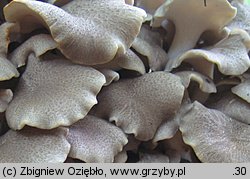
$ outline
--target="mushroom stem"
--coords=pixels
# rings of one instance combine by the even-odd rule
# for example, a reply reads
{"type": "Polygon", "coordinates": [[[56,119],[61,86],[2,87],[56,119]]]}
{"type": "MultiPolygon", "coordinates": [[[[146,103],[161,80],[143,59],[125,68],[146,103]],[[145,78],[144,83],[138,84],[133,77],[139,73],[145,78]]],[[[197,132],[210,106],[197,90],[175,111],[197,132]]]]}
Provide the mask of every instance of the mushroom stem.
{"type": "MultiPolygon", "coordinates": [[[[199,38],[202,33],[202,31],[200,30],[187,28],[183,28],[183,26],[182,24],[182,28],[176,28],[176,30],[174,38],[169,50],[168,53],[169,60],[165,68],[165,71],[170,71],[174,68],[176,67],[174,61],[181,55],[185,52],[193,48],[198,40],[199,40],[199,38]],[[193,32],[190,32],[191,31],[193,32]]],[[[189,25],[185,26],[188,27],[188,26],[189,25]]],[[[189,22],[191,21],[186,21],[189,22]]]]}

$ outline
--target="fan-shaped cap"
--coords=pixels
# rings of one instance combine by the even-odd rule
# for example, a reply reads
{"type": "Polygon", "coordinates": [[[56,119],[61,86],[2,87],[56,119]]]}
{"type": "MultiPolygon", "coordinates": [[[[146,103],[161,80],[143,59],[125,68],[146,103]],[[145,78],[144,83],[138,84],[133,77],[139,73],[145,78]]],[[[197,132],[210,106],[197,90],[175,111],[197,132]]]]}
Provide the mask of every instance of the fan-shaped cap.
{"type": "Polygon", "coordinates": [[[128,51],[124,54],[116,57],[111,61],[107,63],[93,66],[94,68],[101,69],[108,69],[117,70],[117,71],[122,69],[131,70],[139,73],[140,74],[145,74],[146,72],[144,64],[142,61],[132,50],[128,49],[128,51]]]}
{"type": "Polygon", "coordinates": [[[138,140],[133,136],[135,135],[128,135],[128,143],[125,145],[123,150],[128,151],[132,151],[137,152],[139,147],[142,142],[143,141],[138,140]]]}
{"type": "Polygon", "coordinates": [[[127,152],[124,150],[120,152],[115,156],[114,161],[114,163],[125,163],[127,161],[128,157],[127,152]]]}
{"type": "Polygon", "coordinates": [[[77,121],[85,116],[92,107],[93,105],[97,103],[96,96],[105,82],[105,76],[93,68],[73,64],[65,59],[41,60],[35,57],[33,53],[29,57],[26,69],[19,81],[18,87],[15,92],[14,97],[6,111],[6,118],[10,127],[13,129],[20,129],[27,125],[37,127],[37,128],[48,129],[54,128],[62,125],[67,126],[77,121]]]}
{"type": "Polygon", "coordinates": [[[0,137],[0,162],[3,163],[55,163],[64,162],[66,159],[70,149],[70,145],[66,139],[66,137],[68,130],[64,128],[59,128],[51,130],[43,130],[27,127],[20,131],[16,131],[10,130],[7,133],[0,137]]]}
{"type": "Polygon", "coordinates": [[[59,7],[64,5],[72,1],[73,0],[46,0],[45,2],[58,6],[59,6],[59,7]]]}
{"type": "Polygon", "coordinates": [[[181,159],[183,159],[187,160],[191,162],[192,160],[192,148],[186,144],[184,143],[182,135],[180,131],[178,129],[177,131],[173,137],[172,138],[163,140],[162,142],[164,146],[165,153],[170,157],[170,161],[171,163],[175,163],[180,162],[181,159]]]}
{"type": "Polygon", "coordinates": [[[250,124],[250,117],[249,119],[250,113],[250,104],[230,92],[226,93],[223,93],[222,98],[218,101],[209,105],[209,107],[213,108],[222,112],[228,116],[234,119],[247,124],[250,124]]]}
{"type": "Polygon", "coordinates": [[[233,29],[242,29],[246,31],[250,34],[250,24],[249,20],[250,16],[250,6],[248,4],[241,2],[243,1],[236,0],[234,0],[231,2],[232,6],[233,6],[237,8],[237,13],[235,17],[232,21],[232,22],[228,24],[228,28],[233,29]]]}
{"type": "Polygon", "coordinates": [[[241,98],[249,103],[250,103],[250,79],[246,79],[239,84],[231,89],[234,94],[235,94],[241,98]]]}
{"type": "Polygon", "coordinates": [[[93,163],[114,162],[114,158],[118,153],[122,151],[123,147],[128,141],[126,136],[122,130],[116,126],[102,119],[89,115],[88,114],[85,118],[70,126],[69,131],[68,141],[69,141],[71,145],[71,149],[69,155],[70,157],[79,159],[84,161],[88,163],[92,162],[93,163]]]}
{"type": "Polygon", "coordinates": [[[0,113],[5,111],[7,108],[9,103],[12,99],[13,98],[13,94],[11,90],[9,89],[0,89],[0,113]]]}
{"type": "Polygon", "coordinates": [[[10,39],[10,32],[18,29],[18,27],[16,24],[12,23],[6,23],[8,22],[4,23],[0,26],[0,42],[1,40],[0,47],[0,81],[8,80],[12,78],[13,77],[18,77],[19,75],[19,73],[15,67],[7,58],[7,54],[8,46],[10,42],[9,37],[10,39]]]}
{"type": "Polygon", "coordinates": [[[13,51],[9,57],[10,61],[17,67],[20,67],[26,64],[26,62],[30,53],[34,53],[36,57],[38,57],[48,51],[56,48],[57,46],[56,42],[54,41],[50,35],[44,34],[39,34],[41,35],[37,35],[33,36],[23,43],[16,49],[13,51]]]}
{"type": "Polygon", "coordinates": [[[250,162],[250,150],[249,146],[250,140],[250,126],[229,117],[217,110],[212,109],[208,109],[198,102],[194,102],[189,112],[186,113],[181,121],[180,125],[180,129],[185,143],[192,146],[198,158],[203,162],[230,162],[234,163],[243,162],[250,162]]]}
{"type": "Polygon", "coordinates": [[[137,139],[145,141],[152,139],[157,129],[163,120],[170,119],[180,107],[184,91],[184,89],[179,78],[175,75],[164,72],[155,72],[131,79],[125,79],[115,82],[108,86],[103,88],[101,92],[98,96],[98,104],[93,109],[93,113],[103,118],[108,117],[110,121],[115,121],[116,125],[121,127],[127,134],[134,134],[137,139]]]}
{"type": "Polygon", "coordinates": [[[245,38],[241,36],[244,35],[240,33],[238,34],[230,35],[228,38],[224,39],[216,44],[214,46],[202,49],[196,49],[190,50],[186,52],[182,55],[174,62],[173,66],[167,66],[166,69],[170,70],[180,65],[184,61],[193,65],[197,71],[198,71],[209,77],[213,78],[213,64],[217,65],[220,72],[226,75],[239,75],[244,73],[250,66],[250,60],[248,54],[248,50],[244,42],[245,38]]]}
{"type": "Polygon", "coordinates": [[[197,72],[191,71],[182,71],[180,72],[174,73],[180,77],[185,88],[188,88],[191,81],[194,81],[198,83],[199,85],[200,90],[201,90],[206,93],[215,93],[216,91],[216,87],[212,80],[210,78],[203,75],[197,72]]]}
{"type": "Polygon", "coordinates": [[[125,0],[95,0],[89,1],[75,0],[68,3],[61,8],[55,6],[50,4],[37,1],[23,0],[15,0],[5,7],[4,12],[7,22],[19,22],[23,32],[28,32],[39,25],[43,25],[49,29],[54,40],[58,43],[58,47],[63,54],[72,61],[76,63],[88,65],[102,64],[111,61],[115,56],[124,54],[129,47],[131,46],[134,39],[139,32],[143,19],[146,15],[145,11],[130,5],[125,4],[125,0]]]}
{"type": "Polygon", "coordinates": [[[125,3],[130,5],[134,5],[134,0],[125,0],[125,3]]]}
{"type": "Polygon", "coordinates": [[[120,78],[119,72],[118,74],[116,71],[115,71],[108,69],[99,69],[100,72],[104,75],[106,79],[106,84],[105,82],[104,86],[108,86],[109,85],[114,81],[118,81],[120,78]]]}
{"type": "Polygon", "coordinates": [[[158,142],[163,140],[172,138],[175,135],[179,128],[179,125],[180,119],[182,116],[186,111],[186,105],[187,107],[190,103],[190,101],[187,90],[185,92],[182,101],[181,106],[179,109],[171,119],[163,121],[161,124],[158,128],[156,132],[152,141],[153,146],[157,146],[159,144],[157,144],[158,142]]]}
{"type": "Polygon", "coordinates": [[[138,7],[139,7],[143,9],[147,12],[147,16],[146,20],[148,20],[148,21],[152,19],[152,16],[156,10],[160,5],[164,3],[165,0],[152,0],[154,1],[150,0],[136,0],[136,4],[134,4],[138,7]]]}
{"type": "Polygon", "coordinates": [[[163,39],[163,35],[156,31],[154,31],[150,30],[148,26],[144,25],[145,26],[142,26],[141,30],[138,36],[134,41],[132,45],[132,48],[138,53],[142,55],[147,57],[149,66],[151,70],[155,71],[164,69],[168,59],[167,54],[162,48],[163,42],[162,37],[163,39]]]}
{"type": "Polygon", "coordinates": [[[153,143],[157,143],[157,142],[165,139],[169,139],[173,137],[177,131],[179,127],[179,121],[174,118],[173,119],[165,121],[159,126],[152,141],[153,143]]]}
{"type": "Polygon", "coordinates": [[[162,4],[163,4],[165,0],[153,0],[155,1],[149,0],[137,0],[136,2],[136,6],[137,6],[143,9],[147,12],[151,14],[154,14],[155,10],[162,4]]]}
{"type": "Polygon", "coordinates": [[[228,24],[234,17],[236,13],[236,8],[232,7],[227,0],[210,0],[205,7],[203,1],[191,0],[167,0],[163,5],[159,7],[155,13],[153,20],[158,21],[158,27],[160,24],[161,20],[165,19],[169,20],[173,22],[175,26],[175,36],[168,52],[169,58],[168,66],[172,66],[176,58],[186,51],[191,49],[194,47],[202,33],[208,30],[211,30],[220,32],[226,24],[228,24]]]}

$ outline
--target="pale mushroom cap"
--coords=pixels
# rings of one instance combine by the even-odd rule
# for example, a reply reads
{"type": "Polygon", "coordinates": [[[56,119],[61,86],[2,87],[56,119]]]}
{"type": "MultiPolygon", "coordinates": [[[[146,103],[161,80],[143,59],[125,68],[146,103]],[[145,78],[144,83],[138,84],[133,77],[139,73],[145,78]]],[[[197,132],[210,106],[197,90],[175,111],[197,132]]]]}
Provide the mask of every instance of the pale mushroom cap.
{"type": "Polygon", "coordinates": [[[118,71],[119,70],[124,69],[134,71],[139,73],[140,74],[145,74],[146,72],[145,67],[143,62],[132,50],[128,49],[126,53],[122,55],[116,57],[111,61],[107,63],[93,66],[94,68],[101,69],[110,69],[118,71]]]}
{"type": "Polygon", "coordinates": [[[121,78],[120,77],[119,73],[118,73],[115,71],[107,69],[99,69],[100,72],[105,76],[106,82],[103,86],[107,86],[111,84],[112,82],[117,81],[121,78]]]}
{"type": "Polygon", "coordinates": [[[135,4],[136,6],[141,8],[145,10],[147,12],[147,16],[145,20],[146,21],[150,21],[152,20],[152,16],[156,10],[160,5],[164,3],[165,0],[136,0],[136,4],[135,4]]]}
{"type": "Polygon", "coordinates": [[[162,72],[153,72],[136,78],[120,80],[102,89],[102,90],[98,96],[98,104],[93,109],[93,113],[100,117],[108,117],[110,121],[115,121],[116,125],[121,127],[127,134],[134,134],[136,138],[145,141],[152,139],[155,132],[163,120],[168,120],[173,116],[180,106],[184,91],[184,89],[179,78],[173,74],[162,72]]]}
{"type": "Polygon", "coordinates": [[[8,80],[14,77],[18,77],[19,75],[19,73],[13,64],[5,57],[0,54],[0,81],[3,81],[8,80]]]}
{"type": "Polygon", "coordinates": [[[148,26],[144,25],[141,29],[139,34],[132,44],[132,48],[138,53],[146,57],[148,61],[149,66],[152,71],[155,71],[164,69],[165,65],[167,64],[168,58],[167,54],[163,48],[162,49],[163,43],[163,34],[162,34],[159,32],[151,30],[148,26]]]}
{"type": "Polygon", "coordinates": [[[156,12],[154,18],[156,21],[158,17],[161,19],[167,18],[166,19],[173,22],[175,26],[175,35],[172,43],[170,48],[168,52],[169,58],[168,66],[172,66],[172,64],[176,58],[186,51],[191,49],[194,47],[202,33],[208,30],[212,30],[221,31],[225,25],[229,23],[234,17],[236,13],[236,8],[232,7],[227,0],[210,0],[205,7],[203,1],[191,0],[167,0],[156,12]]]}
{"type": "Polygon", "coordinates": [[[42,55],[48,51],[53,49],[57,48],[57,45],[50,35],[44,34],[41,34],[33,36],[23,43],[17,48],[13,51],[9,57],[10,61],[17,67],[20,67],[25,65],[29,55],[31,54],[29,53],[34,53],[36,57],[38,57],[42,55]]]}
{"type": "Polygon", "coordinates": [[[114,161],[114,163],[125,163],[127,161],[128,157],[127,152],[126,154],[126,150],[125,152],[124,150],[120,152],[115,156],[114,161]]]}
{"type": "Polygon", "coordinates": [[[73,0],[46,0],[46,2],[60,7],[61,6],[62,6],[72,1],[73,0]]]}
{"type": "Polygon", "coordinates": [[[34,128],[27,127],[20,131],[16,131],[10,130],[7,133],[0,137],[0,152],[1,150],[0,161],[2,163],[57,163],[61,163],[65,161],[69,152],[70,148],[70,144],[67,142],[66,137],[68,130],[64,128],[59,128],[51,130],[41,130],[34,128]]]}
{"type": "Polygon", "coordinates": [[[165,139],[169,139],[173,137],[177,131],[179,127],[179,123],[177,119],[176,121],[174,117],[173,119],[165,121],[159,126],[156,132],[152,141],[153,143],[157,143],[157,142],[165,139]]]}
{"type": "Polygon", "coordinates": [[[188,145],[184,143],[182,135],[182,133],[178,130],[172,138],[163,140],[162,142],[164,146],[165,153],[170,157],[170,161],[171,163],[175,163],[179,161],[177,160],[185,159],[189,161],[192,161],[192,155],[191,157],[192,152],[192,148],[188,145]],[[170,156],[173,155],[174,153],[174,156],[170,156]]]}
{"type": "Polygon", "coordinates": [[[93,68],[73,64],[65,59],[43,60],[37,58],[32,54],[30,54],[26,69],[19,82],[17,90],[15,92],[14,97],[6,111],[6,118],[10,127],[13,129],[20,129],[27,125],[37,127],[37,128],[48,129],[54,128],[62,125],[64,126],[68,126],[82,118],[89,112],[93,105],[97,103],[96,96],[99,92],[101,88],[105,83],[105,76],[93,68]]]}
{"type": "Polygon", "coordinates": [[[185,88],[188,88],[191,81],[194,81],[198,83],[201,90],[206,93],[215,93],[216,91],[216,87],[212,80],[212,79],[201,74],[197,72],[191,71],[182,71],[180,72],[174,73],[180,77],[185,88]]]}
{"type": "Polygon", "coordinates": [[[209,105],[209,107],[213,108],[222,112],[228,116],[234,119],[247,124],[250,124],[250,117],[249,119],[250,113],[250,104],[237,96],[230,92],[228,93],[223,94],[223,96],[220,100],[215,102],[215,103],[209,105]]]}
{"type": "Polygon", "coordinates": [[[250,103],[250,79],[248,79],[244,81],[243,82],[236,86],[231,89],[234,94],[235,94],[241,98],[249,103],[250,103]]]}
{"type": "Polygon", "coordinates": [[[134,5],[134,0],[125,0],[125,3],[130,5],[134,5]]]}
{"type": "Polygon", "coordinates": [[[223,162],[227,163],[228,162],[236,163],[241,162],[250,162],[250,150],[249,146],[250,140],[250,126],[246,124],[237,121],[229,117],[217,110],[212,109],[208,109],[198,102],[194,102],[189,112],[186,113],[181,121],[180,125],[180,129],[182,133],[183,137],[185,143],[192,146],[198,158],[203,162],[223,162]]]}
{"type": "Polygon", "coordinates": [[[16,24],[12,23],[2,23],[0,27],[0,42],[1,40],[0,47],[0,81],[8,80],[14,77],[18,77],[19,75],[19,73],[15,67],[7,58],[7,52],[10,41],[10,32],[13,30],[17,30],[18,28],[18,26],[16,24]]]}
{"type": "Polygon", "coordinates": [[[211,76],[213,69],[212,64],[216,64],[219,70],[222,74],[229,75],[240,75],[244,73],[250,66],[250,60],[248,54],[248,50],[245,44],[244,45],[244,40],[241,34],[230,35],[228,38],[222,40],[213,46],[202,49],[196,49],[190,50],[181,55],[178,59],[175,60],[172,67],[176,67],[180,65],[184,61],[193,65],[196,66],[196,70],[200,72],[204,72],[207,74],[202,74],[208,76],[212,78],[211,76]],[[202,65],[196,65],[200,63],[202,65]],[[210,69],[211,70],[205,70],[210,69]]]}
{"type": "Polygon", "coordinates": [[[250,14],[249,9],[250,11],[250,6],[248,4],[241,2],[243,1],[236,0],[234,0],[231,2],[232,6],[233,6],[237,8],[237,13],[235,17],[232,21],[233,22],[229,23],[228,28],[233,29],[241,29],[246,30],[250,35],[250,21],[249,23],[250,14]]]}
{"type": "Polygon", "coordinates": [[[12,99],[13,98],[13,94],[11,90],[9,89],[0,89],[0,113],[5,111],[7,108],[9,103],[12,99]]]}
{"type": "Polygon", "coordinates": [[[134,39],[139,32],[143,19],[146,15],[144,10],[125,4],[124,0],[97,0],[88,1],[77,0],[71,1],[61,8],[55,6],[50,4],[37,1],[19,0],[15,0],[5,7],[4,11],[6,20],[9,22],[19,22],[22,30],[27,32],[37,27],[38,25],[46,27],[50,30],[52,36],[58,44],[60,50],[67,58],[76,63],[88,65],[102,64],[111,61],[115,56],[124,54],[129,47],[131,46],[134,39]]]}
{"type": "MultiPolygon", "coordinates": [[[[189,108],[189,104],[191,103],[187,90],[185,90],[181,105],[179,109],[172,118],[164,121],[161,124],[158,128],[152,140],[153,145],[157,145],[158,142],[163,140],[172,138],[175,135],[179,128],[180,118],[181,120],[183,113],[184,115],[189,108]]],[[[179,156],[178,158],[180,158],[179,156]]]]}
{"type": "Polygon", "coordinates": [[[137,6],[143,9],[147,12],[151,14],[153,14],[158,7],[162,4],[163,4],[165,0],[137,0],[136,2],[136,6],[137,6]]]}
{"type": "Polygon", "coordinates": [[[69,133],[68,140],[71,145],[71,149],[69,155],[70,157],[79,159],[89,163],[89,162],[94,163],[99,162],[103,163],[105,162],[107,163],[114,162],[114,159],[117,154],[122,151],[123,147],[128,141],[126,136],[122,130],[116,126],[102,119],[92,116],[88,115],[88,116],[69,127],[69,133]]]}

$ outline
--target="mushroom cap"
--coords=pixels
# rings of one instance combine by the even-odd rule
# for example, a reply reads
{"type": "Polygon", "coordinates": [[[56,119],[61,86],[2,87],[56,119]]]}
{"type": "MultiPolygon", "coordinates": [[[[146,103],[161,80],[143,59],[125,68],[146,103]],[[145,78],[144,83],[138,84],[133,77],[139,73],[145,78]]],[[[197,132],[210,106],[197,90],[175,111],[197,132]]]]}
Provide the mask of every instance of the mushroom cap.
{"type": "Polygon", "coordinates": [[[162,4],[163,4],[165,0],[153,0],[155,1],[149,0],[137,0],[136,2],[136,6],[141,8],[145,10],[147,13],[154,14],[155,10],[162,4]]]}
{"type": "Polygon", "coordinates": [[[237,0],[233,0],[231,3],[231,5],[237,8],[237,13],[234,19],[228,24],[228,28],[232,30],[235,29],[242,29],[246,31],[250,34],[250,24],[249,20],[250,16],[250,6],[248,4],[244,3],[241,1],[237,0]]]}
{"type": "Polygon", "coordinates": [[[140,8],[144,9],[147,13],[147,17],[146,17],[145,21],[150,21],[152,20],[152,16],[156,10],[160,5],[164,3],[165,0],[152,0],[154,1],[150,0],[136,0],[136,1],[135,5],[140,8]]]}
{"type": "Polygon", "coordinates": [[[48,51],[56,48],[57,46],[56,42],[54,41],[50,35],[44,34],[41,34],[33,36],[23,43],[10,54],[9,57],[10,61],[17,67],[20,67],[25,65],[29,55],[31,54],[29,53],[34,53],[36,57],[38,57],[42,55],[48,51]]]}
{"type": "Polygon", "coordinates": [[[207,108],[198,102],[194,102],[191,107],[191,108],[183,117],[180,123],[180,128],[185,143],[192,146],[197,156],[202,162],[223,163],[232,162],[230,163],[250,162],[250,150],[249,146],[250,140],[250,126],[229,117],[217,110],[207,108]]]}
{"type": "Polygon", "coordinates": [[[181,105],[179,109],[171,119],[163,121],[159,127],[158,128],[152,140],[153,145],[156,146],[157,146],[157,142],[167,139],[171,139],[175,135],[179,128],[180,119],[181,119],[183,114],[185,114],[188,108],[190,103],[191,103],[190,100],[187,90],[186,92],[185,90],[181,105]]]}
{"type": "Polygon", "coordinates": [[[232,93],[236,94],[236,95],[249,103],[250,103],[250,79],[247,79],[245,80],[236,86],[235,86],[231,89],[232,93]]]}
{"type": "Polygon", "coordinates": [[[8,22],[1,24],[0,29],[0,42],[1,40],[0,47],[0,81],[8,80],[12,78],[13,77],[18,77],[19,75],[19,73],[15,67],[7,58],[7,52],[10,41],[10,35],[11,31],[14,31],[18,29],[18,27],[16,24],[12,23],[6,23],[8,22]]]}
{"type": "Polygon", "coordinates": [[[162,49],[163,43],[163,34],[162,34],[159,32],[151,30],[148,26],[144,25],[141,29],[139,34],[135,40],[133,41],[132,48],[138,53],[146,57],[148,61],[149,66],[152,71],[163,70],[168,60],[168,58],[167,54],[163,48],[162,49]]]}
{"type": "Polygon", "coordinates": [[[105,76],[106,82],[103,86],[107,86],[111,84],[112,82],[117,81],[121,78],[120,77],[119,73],[118,73],[115,71],[108,69],[99,69],[100,72],[105,76]]]}
{"type": "Polygon", "coordinates": [[[130,5],[134,5],[134,0],[125,0],[125,3],[130,5]]]}
{"type": "Polygon", "coordinates": [[[43,130],[27,127],[20,131],[16,131],[10,130],[2,136],[0,138],[0,153],[1,151],[0,162],[3,163],[57,163],[61,163],[65,161],[70,149],[70,145],[66,139],[66,137],[68,130],[64,128],[59,128],[51,130],[43,130]]]}
{"type": "Polygon", "coordinates": [[[153,20],[157,22],[156,26],[160,25],[162,20],[166,19],[174,23],[175,27],[175,35],[169,51],[168,50],[169,60],[168,65],[172,66],[172,64],[176,58],[186,51],[191,49],[194,47],[202,33],[208,30],[216,31],[220,32],[226,24],[228,24],[234,17],[236,13],[236,8],[232,7],[227,0],[210,0],[205,7],[203,1],[191,0],[166,0],[165,3],[160,6],[155,13],[153,20]]]}
{"type": "Polygon", "coordinates": [[[12,99],[13,98],[13,94],[11,90],[9,89],[0,89],[0,113],[5,111],[7,108],[9,103],[12,99]]]}
{"type": "Polygon", "coordinates": [[[237,96],[237,95],[232,94],[231,92],[226,92],[228,93],[223,93],[222,98],[215,102],[216,103],[209,104],[209,107],[220,111],[227,115],[228,116],[234,119],[244,123],[246,124],[250,124],[250,117],[249,119],[250,113],[250,104],[237,96]]]}
{"type": "Polygon", "coordinates": [[[153,143],[156,143],[160,141],[165,139],[169,139],[173,137],[177,131],[179,127],[179,121],[177,120],[173,117],[173,119],[165,121],[159,126],[155,134],[153,139],[152,140],[153,143]]]}
{"type": "Polygon", "coordinates": [[[219,70],[222,74],[229,75],[240,75],[244,73],[250,66],[250,60],[248,54],[248,49],[243,41],[247,40],[241,35],[244,35],[240,33],[231,35],[227,38],[222,40],[213,46],[202,49],[196,49],[190,50],[181,55],[172,65],[174,66],[167,66],[167,69],[170,70],[173,68],[177,67],[184,61],[193,65],[196,71],[200,72],[204,75],[208,76],[213,79],[213,64],[217,65],[219,70]]]}
{"type": "Polygon", "coordinates": [[[111,121],[115,122],[117,126],[121,127],[127,134],[134,134],[137,139],[144,141],[151,140],[162,121],[170,119],[180,107],[182,98],[184,93],[184,89],[179,78],[175,75],[163,72],[151,72],[153,73],[146,74],[142,76],[131,79],[122,79],[107,86],[102,89],[98,96],[98,105],[95,106],[91,112],[101,118],[107,118],[111,121]]]}
{"type": "Polygon", "coordinates": [[[115,157],[114,159],[114,163],[125,163],[127,161],[128,157],[127,152],[123,150],[124,151],[119,152],[115,157]]]}
{"type": "Polygon", "coordinates": [[[185,144],[183,140],[182,134],[178,129],[177,131],[173,137],[172,138],[163,140],[162,142],[164,146],[165,153],[170,157],[170,162],[173,163],[180,162],[181,159],[183,159],[187,160],[191,162],[192,160],[192,149],[189,145],[185,144]],[[172,155],[174,156],[171,156],[172,155]]]}
{"type": "Polygon", "coordinates": [[[93,105],[97,103],[96,96],[105,82],[105,77],[98,71],[90,67],[86,67],[74,64],[64,59],[43,60],[36,58],[34,54],[30,54],[25,71],[21,77],[13,98],[6,111],[6,118],[10,127],[13,129],[20,129],[27,125],[43,129],[49,129],[61,126],[67,126],[83,118],[89,111],[93,105]]]}
{"type": "Polygon", "coordinates": [[[110,69],[118,71],[119,70],[124,69],[134,71],[139,73],[140,74],[145,74],[146,72],[146,70],[143,62],[142,61],[132,50],[128,49],[128,51],[124,54],[116,57],[111,61],[107,63],[93,66],[94,68],[101,69],[110,69]]]}
{"type": "Polygon", "coordinates": [[[75,0],[68,3],[60,8],[50,4],[37,1],[23,0],[14,0],[5,7],[4,10],[6,21],[11,22],[19,22],[22,32],[28,32],[40,26],[46,27],[50,31],[53,38],[58,44],[58,48],[67,58],[76,63],[88,65],[93,65],[106,63],[112,60],[115,56],[124,54],[129,47],[131,46],[134,39],[139,32],[143,19],[146,15],[143,10],[130,5],[125,4],[125,0],[95,0],[89,1],[75,0]]]}
{"type": "Polygon", "coordinates": [[[69,131],[68,140],[71,145],[71,149],[69,155],[70,157],[79,159],[84,161],[88,163],[107,163],[114,162],[114,159],[117,154],[122,151],[123,147],[128,141],[126,136],[122,130],[116,126],[104,120],[91,115],[87,115],[84,119],[82,119],[76,123],[69,127],[69,131]]]}
{"type": "Polygon", "coordinates": [[[73,0],[46,0],[46,2],[60,7],[61,6],[62,6],[72,1],[73,0]]]}
{"type": "Polygon", "coordinates": [[[174,74],[177,75],[181,78],[182,83],[186,89],[187,88],[188,88],[192,80],[198,83],[199,85],[200,90],[206,93],[215,93],[216,91],[216,87],[212,80],[212,79],[201,74],[197,72],[193,71],[180,71],[182,72],[178,72],[174,74]]]}

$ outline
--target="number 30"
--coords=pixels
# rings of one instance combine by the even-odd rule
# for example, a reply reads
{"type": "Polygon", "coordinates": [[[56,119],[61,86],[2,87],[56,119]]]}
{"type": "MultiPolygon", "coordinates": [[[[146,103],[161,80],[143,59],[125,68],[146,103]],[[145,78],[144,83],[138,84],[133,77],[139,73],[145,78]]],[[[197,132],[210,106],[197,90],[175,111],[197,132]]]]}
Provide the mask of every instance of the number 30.
{"type": "Polygon", "coordinates": [[[235,171],[234,175],[246,175],[246,167],[235,167],[236,173],[235,171]]]}

